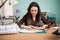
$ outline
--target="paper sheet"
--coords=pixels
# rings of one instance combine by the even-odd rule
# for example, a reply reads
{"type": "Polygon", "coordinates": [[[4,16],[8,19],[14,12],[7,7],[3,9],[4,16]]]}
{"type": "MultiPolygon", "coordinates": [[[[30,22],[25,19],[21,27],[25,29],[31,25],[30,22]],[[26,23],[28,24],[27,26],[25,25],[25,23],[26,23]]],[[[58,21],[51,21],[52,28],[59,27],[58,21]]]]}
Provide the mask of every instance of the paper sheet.
{"type": "Polygon", "coordinates": [[[31,33],[42,32],[44,30],[34,30],[22,29],[20,28],[19,32],[26,33],[31,33]]]}

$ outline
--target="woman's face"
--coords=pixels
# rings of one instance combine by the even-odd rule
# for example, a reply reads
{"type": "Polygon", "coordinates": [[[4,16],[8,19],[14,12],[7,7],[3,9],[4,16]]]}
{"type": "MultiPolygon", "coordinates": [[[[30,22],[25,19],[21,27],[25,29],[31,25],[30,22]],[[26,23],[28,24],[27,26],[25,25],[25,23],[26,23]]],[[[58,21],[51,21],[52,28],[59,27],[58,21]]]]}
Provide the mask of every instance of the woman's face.
{"type": "Polygon", "coordinates": [[[35,17],[36,16],[38,12],[38,8],[36,7],[31,7],[30,11],[33,17],[35,17]]]}

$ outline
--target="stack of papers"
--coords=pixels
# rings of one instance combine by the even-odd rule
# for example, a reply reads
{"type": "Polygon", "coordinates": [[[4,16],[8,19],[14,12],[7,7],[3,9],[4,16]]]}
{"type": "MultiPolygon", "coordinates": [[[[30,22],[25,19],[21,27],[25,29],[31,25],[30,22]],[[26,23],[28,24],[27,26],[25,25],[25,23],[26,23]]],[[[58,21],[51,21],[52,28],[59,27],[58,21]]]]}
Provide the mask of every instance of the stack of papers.
{"type": "Polygon", "coordinates": [[[19,29],[18,25],[14,23],[13,24],[7,25],[1,25],[0,28],[0,34],[6,34],[15,33],[19,33],[18,29],[19,31],[19,29]]]}

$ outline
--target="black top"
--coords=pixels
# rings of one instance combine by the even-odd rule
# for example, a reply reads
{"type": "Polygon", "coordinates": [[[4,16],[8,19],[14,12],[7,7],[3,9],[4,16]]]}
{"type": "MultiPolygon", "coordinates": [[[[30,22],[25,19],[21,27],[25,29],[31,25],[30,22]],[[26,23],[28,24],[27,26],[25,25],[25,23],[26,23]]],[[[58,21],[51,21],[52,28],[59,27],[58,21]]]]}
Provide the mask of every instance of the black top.
{"type": "Polygon", "coordinates": [[[40,15],[40,21],[39,22],[35,21],[32,19],[30,19],[28,15],[26,15],[17,23],[19,26],[24,23],[26,25],[31,25],[39,27],[42,26],[40,25],[44,23],[45,24],[49,24],[47,20],[48,19],[44,19],[46,18],[42,15],[40,15]],[[41,21],[42,21],[42,22],[41,23],[41,21]]]}

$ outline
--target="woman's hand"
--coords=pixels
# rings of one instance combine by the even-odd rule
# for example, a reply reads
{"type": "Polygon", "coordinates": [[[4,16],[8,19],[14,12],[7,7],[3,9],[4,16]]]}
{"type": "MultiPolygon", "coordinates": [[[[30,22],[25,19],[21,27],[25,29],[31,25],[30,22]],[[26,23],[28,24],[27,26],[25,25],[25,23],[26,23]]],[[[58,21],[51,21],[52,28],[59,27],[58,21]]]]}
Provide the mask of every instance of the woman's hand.
{"type": "Polygon", "coordinates": [[[31,25],[27,26],[25,25],[21,25],[21,28],[23,28],[31,30],[32,28],[32,26],[31,25]]]}
{"type": "Polygon", "coordinates": [[[38,27],[32,26],[33,29],[42,30],[40,29],[44,29],[49,25],[43,25],[42,27],[38,27]]]}
{"type": "Polygon", "coordinates": [[[33,29],[40,30],[45,29],[42,27],[32,27],[33,29]]]}
{"type": "Polygon", "coordinates": [[[44,25],[42,26],[44,29],[48,27],[48,25],[44,25]]]}
{"type": "Polygon", "coordinates": [[[32,26],[25,26],[26,29],[32,30],[32,26]]]}

